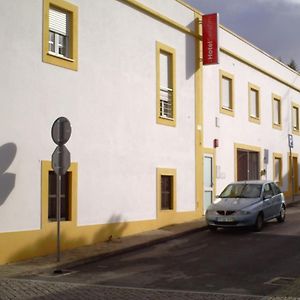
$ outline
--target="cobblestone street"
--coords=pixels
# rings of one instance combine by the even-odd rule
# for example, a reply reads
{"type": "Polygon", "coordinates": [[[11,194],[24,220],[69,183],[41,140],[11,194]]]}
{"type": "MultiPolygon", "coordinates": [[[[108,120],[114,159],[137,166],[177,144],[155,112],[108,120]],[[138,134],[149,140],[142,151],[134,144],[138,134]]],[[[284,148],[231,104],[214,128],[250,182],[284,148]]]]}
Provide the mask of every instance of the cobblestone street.
{"type": "Polygon", "coordinates": [[[53,282],[34,280],[2,279],[0,282],[0,300],[19,299],[25,300],[28,299],[51,299],[55,300],[64,299],[89,299],[118,300],[122,299],[131,300],[158,300],[162,299],[183,300],[207,300],[211,299],[222,300],[239,299],[243,300],[260,299],[264,300],[279,299],[297,299],[290,297],[270,297],[254,296],[213,294],[197,292],[179,291],[140,289],[133,288],[104,286],[94,285],[53,282]]]}

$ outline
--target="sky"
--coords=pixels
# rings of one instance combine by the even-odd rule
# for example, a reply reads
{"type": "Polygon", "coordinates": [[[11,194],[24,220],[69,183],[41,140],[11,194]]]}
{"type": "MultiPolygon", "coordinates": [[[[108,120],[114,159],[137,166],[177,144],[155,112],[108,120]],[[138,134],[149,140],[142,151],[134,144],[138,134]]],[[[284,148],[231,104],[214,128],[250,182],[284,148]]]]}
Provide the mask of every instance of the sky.
{"type": "Polygon", "coordinates": [[[220,23],[229,29],[250,42],[259,48],[276,58],[280,58],[284,63],[289,64],[292,58],[296,63],[298,71],[300,68],[300,0],[186,0],[184,1],[204,13],[219,13],[220,17],[220,23]]]}

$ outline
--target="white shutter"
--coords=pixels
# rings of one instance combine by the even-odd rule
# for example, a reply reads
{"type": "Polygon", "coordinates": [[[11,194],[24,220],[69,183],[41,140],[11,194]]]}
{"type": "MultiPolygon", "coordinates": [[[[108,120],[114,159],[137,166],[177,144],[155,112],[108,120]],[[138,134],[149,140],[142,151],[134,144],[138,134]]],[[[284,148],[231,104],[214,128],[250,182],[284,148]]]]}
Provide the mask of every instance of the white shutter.
{"type": "Polygon", "coordinates": [[[223,108],[232,109],[231,100],[231,90],[230,92],[231,84],[231,80],[225,77],[223,77],[222,80],[222,106],[223,108]]]}
{"type": "Polygon", "coordinates": [[[49,11],[49,29],[52,31],[56,32],[65,36],[67,35],[67,14],[64,12],[59,11],[52,8],[50,8],[49,11]]]}
{"type": "Polygon", "coordinates": [[[172,88],[171,79],[171,58],[169,54],[161,53],[160,54],[160,87],[167,88],[172,88]]]}

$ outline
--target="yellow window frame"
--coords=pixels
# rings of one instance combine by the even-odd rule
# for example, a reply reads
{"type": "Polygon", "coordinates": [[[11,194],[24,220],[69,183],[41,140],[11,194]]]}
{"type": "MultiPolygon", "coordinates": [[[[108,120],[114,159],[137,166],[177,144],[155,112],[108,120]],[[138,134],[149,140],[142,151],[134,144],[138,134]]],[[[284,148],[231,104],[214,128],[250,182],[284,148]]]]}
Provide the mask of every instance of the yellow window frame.
{"type": "Polygon", "coordinates": [[[220,70],[219,75],[220,96],[220,113],[230,116],[234,117],[234,75],[231,74],[222,70],[220,70]],[[230,93],[229,98],[229,107],[225,107],[224,105],[223,92],[223,83],[222,85],[223,79],[229,80],[230,84],[230,88],[229,93],[230,93]]]}
{"type": "Polygon", "coordinates": [[[272,95],[272,126],[275,130],[276,129],[282,130],[282,104],[281,97],[277,95],[273,94],[272,95]],[[278,124],[274,122],[275,116],[274,105],[274,101],[277,101],[279,103],[278,118],[279,122],[278,124]]]}
{"type": "Polygon", "coordinates": [[[157,41],[156,44],[156,120],[157,124],[176,127],[176,53],[175,49],[162,43],[157,41]],[[160,77],[160,55],[161,53],[165,53],[171,56],[171,67],[172,95],[172,118],[170,119],[161,116],[160,111],[160,82],[161,84],[160,77]]]}
{"type": "Polygon", "coordinates": [[[281,188],[283,183],[282,176],[282,169],[283,165],[282,160],[282,154],[280,153],[273,153],[273,179],[281,188]],[[275,172],[276,168],[276,160],[279,160],[279,168],[278,181],[276,180],[276,176],[275,172]]]}
{"type": "MultiPolygon", "coordinates": [[[[78,168],[77,163],[71,163],[70,167],[67,172],[70,172],[70,179],[69,194],[70,198],[69,213],[70,219],[62,222],[62,226],[75,226],[77,223],[77,188],[78,168]]],[[[51,222],[53,221],[48,220],[48,212],[49,180],[49,172],[53,170],[51,165],[51,161],[41,161],[42,183],[42,227],[51,227],[55,226],[56,222],[51,222]]]]}
{"type": "Polygon", "coordinates": [[[261,116],[260,110],[261,112],[260,105],[260,88],[257,86],[251,83],[248,83],[248,117],[249,121],[258,124],[260,124],[260,114],[261,116]],[[256,116],[253,116],[251,113],[252,108],[251,93],[253,91],[255,92],[257,96],[256,101],[256,116]]]}
{"type": "Polygon", "coordinates": [[[44,0],[43,5],[43,62],[51,64],[76,71],[77,71],[78,67],[78,7],[70,3],[63,0],[44,0]],[[54,54],[49,51],[49,11],[50,7],[53,7],[68,13],[70,17],[70,23],[69,51],[70,57],[62,57],[54,54]]]}

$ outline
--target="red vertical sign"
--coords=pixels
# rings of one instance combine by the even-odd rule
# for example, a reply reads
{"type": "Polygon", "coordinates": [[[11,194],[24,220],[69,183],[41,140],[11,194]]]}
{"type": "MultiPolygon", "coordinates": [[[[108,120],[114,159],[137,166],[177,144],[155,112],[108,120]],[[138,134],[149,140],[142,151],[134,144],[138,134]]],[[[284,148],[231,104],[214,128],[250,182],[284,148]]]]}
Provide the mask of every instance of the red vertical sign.
{"type": "Polygon", "coordinates": [[[218,64],[219,62],[219,47],[218,42],[219,20],[219,16],[216,12],[215,14],[203,15],[202,18],[203,40],[203,65],[218,64]]]}

